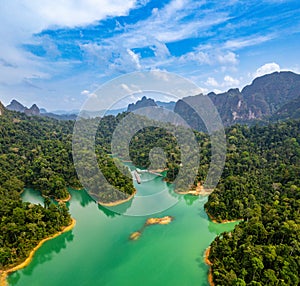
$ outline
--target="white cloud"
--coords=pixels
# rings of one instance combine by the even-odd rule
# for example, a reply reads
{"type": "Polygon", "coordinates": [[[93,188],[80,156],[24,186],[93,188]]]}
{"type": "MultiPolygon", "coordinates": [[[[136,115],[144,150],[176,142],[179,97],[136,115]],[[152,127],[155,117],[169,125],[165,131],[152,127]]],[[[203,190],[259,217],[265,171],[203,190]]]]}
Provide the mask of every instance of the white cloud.
{"type": "Polygon", "coordinates": [[[172,75],[163,70],[157,69],[151,69],[150,74],[151,72],[152,76],[162,81],[169,82],[170,82],[172,75]]]}
{"type": "Polygon", "coordinates": [[[234,87],[238,86],[240,82],[239,80],[232,77],[228,75],[227,74],[224,78],[223,86],[234,87]]]}
{"type": "Polygon", "coordinates": [[[83,95],[89,98],[96,98],[97,96],[95,93],[91,92],[88,90],[83,90],[82,92],[81,90],[81,95],[83,95]]]}
{"type": "Polygon", "coordinates": [[[216,90],[216,88],[219,88],[219,91],[221,88],[236,87],[240,84],[240,81],[237,79],[232,77],[232,76],[227,75],[223,77],[223,82],[218,82],[214,77],[210,77],[206,80],[205,84],[210,87],[214,90],[216,90]]]}
{"type": "Polygon", "coordinates": [[[137,23],[129,25],[126,25],[126,32],[123,34],[115,37],[116,42],[122,42],[123,45],[129,48],[136,47],[142,47],[156,45],[157,41],[161,43],[167,43],[187,39],[192,37],[196,37],[200,34],[206,34],[209,29],[213,26],[229,20],[227,14],[223,12],[218,12],[214,10],[206,10],[205,13],[200,13],[200,7],[205,4],[206,1],[178,0],[173,0],[162,8],[160,9],[154,8],[150,17],[137,23]],[[193,16],[195,17],[187,21],[187,17],[193,16]]]}
{"type": "Polygon", "coordinates": [[[139,86],[133,84],[127,85],[129,84],[122,83],[121,86],[121,88],[127,92],[129,94],[133,94],[142,93],[142,91],[139,86]]]}
{"type": "Polygon", "coordinates": [[[5,5],[11,13],[11,8],[17,8],[14,12],[21,18],[12,20],[24,21],[25,27],[31,26],[32,30],[35,29],[34,32],[38,32],[44,29],[52,26],[73,27],[86,25],[105,18],[108,16],[115,16],[126,15],[130,9],[134,7],[136,1],[132,0],[113,0],[115,1],[107,0],[76,0],[78,1],[70,0],[59,1],[49,0],[38,1],[26,0],[16,0],[14,1],[6,1],[12,4],[5,5]],[[31,22],[26,23],[25,19],[31,22]]]}
{"type": "Polygon", "coordinates": [[[231,51],[227,51],[213,50],[210,46],[206,48],[199,47],[201,48],[194,49],[196,50],[192,52],[189,52],[180,57],[179,60],[181,62],[192,62],[197,63],[201,65],[205,64],[210,65],[219,65],[219,64],[227,66],[228,65],[233,66],[238,64],[238,62],[237,55],[231,51]]]}
{"type": "Polygon", "coordinates": [[[133,0],[116,0],[112,1],[108,0],[67,0],[63,1],[47,0],[42,1],[22,0],[13,0],[11,1],[5,1],[1,4],[0,15],[1,20],[0,31],[1,45],[0,54],[0,58],[4,59],[10,65],[4,65],[0,63],[0,74],[1,82],[7,84],[14,84],[21,83],[24,79],[39,78],[47,78],[51,77],[53,73],[57,74],[59,70],[58,68],[61,63],[52,63],[51,68],[49,62],[33,55],[22,48],[22,45],[27,43],[40,44],[46,49],[47,56],[54,57],[58,56],[59,52],[55,44],[46,37],[35,38],[32,36],[46,29],[56,27],[73,27],[87,25],[110,16],[126,15],[136,5],[141,5],[142,1],[137,2],[133,0]]]}
{"type": "Polygon", "coordinates": [[[238,62],[237,55],[231,51],[230,51],[225,54],[220,54],[217,56],[218,60],[219,63],[222,64],[229,64],[236,65],[238,62]]]}
{"type": "Polygon", "coordinates": [[[187,62],[193,62],[199,64],[206,64],[210,65],[212,64],[212,60],[210,55],[208,53],[201,51],[197,51],[193,52],[189,52],[183,55],[179,58],[179,61],[184,63],[187,62]]]}
{"type": "Polygon", "coordinates": [[[206,85],[213,87],[218,87],[219,85],[219,84],[216,80],[215,78],[211,77],[209,77],[206,82],[206,85]]]}
{"type": "Polygon", "coordinates": [[[216,93],[214,94],[219,94],[223,92],[222,90],[218,89],[213,89],[212,92],[216,93]]]}
{"type": "Polygon", "coordinates": [[[139,55],[133,52],[132,50],[128,49],[127,48],[127,52],[131,58],[131,60],[135,65],[136,69],[140,69],[141,67],[139,59],[140,59],[139,55]]]}
{"type": "MultiPolygon", "coordinates": [[[[60,27],[75,27],[87,25],[110,16],[123,15],[128,14],[130,9],[147,4],[149,0],[101,0],[69,0],[61,1],[47,0],[43,1],[21,0],[6,1],[0,11],[0,16],[3,23],[0,28],[0,37],[7,40],[0,50],[0,57],[16,68],[0,66],[0,81],[13,83],[20,82],[25,78],[51,78],[53,73],[57,75],[60,71],[56,66],[60,64],[58,60],[49,64],[49,60],[59,56],[60,52],[54,42],[47,36],[33,37],[33,34],[37,34],[45,29],[60,27]],[[36,57],[20,48],[25,43],[29,43],[41,45],[46,49],[48,60],[36,57]]],[[[91,41],[79,44],[85,56],[85,60],[103,74],[110,75],[116,72],[121,73],[135,71],[135,70],[167,67],[173,64],[176,58],[172,57],[166,43],[206,34],[212,26],[226,21],[229,17],[226,13],[207,9],[202,13],[200,8],[207,1],[177,0],[172,0],[162,8],[153,10],[149,17],[134,24],[128,24],[118,28],[123,31],[96,43],[91,41]],[[133,49],[149,47],[154,51],[154,56],[144,59],[133,49]]],[[[188,55],[189,60],[210,64],[211,57],[204,52],[198,51],[197,53],[188,55]]],[[[234,61],[234,57],[228,60],[229,55],[220,56],[219,60],[226,64],[234,61]]]]}
{"type": "Polygon", "coordinates": [[[90,91],[88,90],[83,90],[82,92],[81,90],[81,95],[86,95],[90,94],[90,91]]]}
{"type": "Polygon", "coordinates": [[[256,71],[253,76],[256,78],[257,77],[263,76],[263,75],[272,73],[276,71],[280,71],[281,70],[279,65],[277,63],[273,62],[271,63],[269,63],[265,64],[256,70],[256,71]]]}
{"type": "Polygon", "coordinates": [[[83,51],[85,56],[85,60],[93,65],[98,69],[109,74],[116,72],[119,73],[124,73],[139,70],[143,67],[140,62],[140,55],[136,53],[130,49],[125,47],[121,45],[115,45],[108,42],[105,42],[101,44],[97,44],[92,42],[90,43],[80,45],[81,50],[83,51]]]}
{"type": "Polygon", "coordinates": [[[232,40],[227,41],[224,46],[224,48],[229,49],[237,50],[242,48],[256,45],[266,42],[274,38],[274,35],[268,35],[266,36],[253,36],[249,38],[243,38],[232,40]]]}
{"type": "Polygon", "coordinates": [[[170,52],[165,43],[158,41],[156,41],[154,45],[151,47],[150,47],[153,51],[155,55],[155,57],[159,59],[163,59],[170,56],[170,52]]]}

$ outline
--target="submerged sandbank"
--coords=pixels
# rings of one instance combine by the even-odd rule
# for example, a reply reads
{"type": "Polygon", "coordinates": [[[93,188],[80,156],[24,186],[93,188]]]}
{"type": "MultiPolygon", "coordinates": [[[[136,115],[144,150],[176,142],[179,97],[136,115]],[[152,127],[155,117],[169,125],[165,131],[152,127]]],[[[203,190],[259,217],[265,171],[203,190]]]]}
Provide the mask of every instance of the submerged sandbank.
{"type": "Polygon", "coordinates": [[[157,224],[164,225],[165,225],[169,224],[173,219],[174,221],[174,217],[170,216],[165,216],[161,218],[148,218],[142,228],[138,231],[133,232],[129,237],[130,240],[135,240],[139,239],[142,234],[142,233],[146,227],[157,224]]]}
{"type": "Polygon", "coordinates": [[[172,216],[164,216],[166,217],[158,218],[148,218],[145,224],[146,226],[150,225],[159,224],[163,225],[168,224],[174,219],[172,216]]]}

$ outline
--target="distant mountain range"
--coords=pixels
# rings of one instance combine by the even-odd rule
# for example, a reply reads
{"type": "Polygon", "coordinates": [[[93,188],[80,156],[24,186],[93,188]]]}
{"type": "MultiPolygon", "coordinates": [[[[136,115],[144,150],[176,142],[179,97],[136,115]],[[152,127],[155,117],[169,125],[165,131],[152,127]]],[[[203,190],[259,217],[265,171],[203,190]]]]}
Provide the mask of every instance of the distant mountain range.
{"type": "Polygon", "coordinates": [[[251,84],[245,87],[241,91],[238,89],[230,89],[226,92],[218,94],[212,92],[206,95],[201,94],[190,96],[176,102],[159,104],[152,99],[144,97],[135,103],[129,105],[127,111],[134,112],[140,108],[149,106],[156,107],[163,106],[171,110],[180,115],[189,125],[195,129],[204,131],[206,129],[202,119],[198,116],[193,107],[201,104],[201,97],[208,96],[216,107],[225,126],[228,126],[237,123],[250,123],[265,120],[269,121],[281,119],[282,120],[291,118],[300,118],[300,75],[290,72],[276,72],[254,79],[251,84]]]}
{"type": "MultiPolygon", "coordinates": [[[[29,116],[39,116],[48,117],[60,120],[76,120],[77,117],[80,112],[80,117],[89,118],[93,118],[102,114],[105,112],[105,115],[113,115],[115,116],[120,113],[124,112],[128,108],[114,109],[116,110],[101,111],[75,110],[69,111],[59,110],[51,112],[47,112],[47,110],[43,108],[39,108],[36,104],[34,104],[29,108],[28,108],[19,102],[17,100],[13,99],[10,104],[6,106],[6,109],[19,112],[24,113],[29,116]]],[[[5,109],[3,105],[2,105],[4,109],[3,110],[5,109]]],[[[1,108],[0,111],[1,113],[1,108]]]]}
{"type": "Polygon", "coordinates": [[[27,115],[31,116],[32,115],[40,115],[40,109],[36,106],[38,105],[34,104],[29,108],[28,108],[17,101],[16,100],[12,100],[10,104],[7,106],[6,107],[8,110],[21,112],[26,114],[27,115]]]}
{"type": "Polygon", "coordinates": [[[35,104],[34,104],[29,108],[28,108],[19,102],[17,100],[13,99],[10,104],[6,106],[6,109],[13,111],[21,112],[24,113],[29,116],[44,116],[49,117],[60,120],[75,120],[77,116],[78,115],[72,114],[61,114],[61,115],[53,113],[47,112],[45,109],[41,108],[41,109],[35,104]]]}
{"type": "Polygon", "coordinates": [[[150,98],[148,98],[145,96],[144,95],[140,101],[139,99],[136,103],[132,103],[128,105],[127,112],[132,112],[141,108],[146,107],[151,107],[149,106],[156,107],[162,107],[169,110],[173,111],[176,104],[177,103],[173,101],[169,102],[156,101],[150,98]]]}
{"type": "MultiPolygon", "coordinates": [[[[127,109],[126,107],[117,109],[107,110],[94,111],[82,110],[70,110],[72,111],[60,110],[49,112],[45,108],[40,108],[35,104],[28,108],[19,102],[17,100],[13,99],[10,104],[6,106],[6,109],[23,113],[27,114],[29,116],[35,115],[36,116],[41,116],[48,117],[60,120],[75,120],[80,112],[80,117],[87,118],[93,118],[99,116],[99,114],[112,115],[116,116],[120,113],[128,111],[128,108],[132,111],[139,108],[143,106],[145,98],[143,98],[140,105],[139,101],[136,103],[138,107],[135,107],[134,103],[130,104],[127,109]],[[130,105],[132,106],[132,110],[131,109],[130,105]]],[[[153,102],[153,105],[163,107],[170,110],[174,110],[175,102],[167,102],[155,101],[151,99],[147,99],[148,103],[145,105],[149,107],[149,102],[153,102]]]]}
{"type": "MultiPolygon", "coordinates": [[[[228,126],[237,123],[250,123],[259,120],[270,120],[296,118],[300,118],[300,75],[290,72],[277,72],[254,79],[251,84],[245,87],[240,91],[237,89],[231,89],[224,93],[219,94],[211,93],[207,95],[212,101],[218,110],[224,125],[228,126]]],[[[195,106],[200,103],[200,97],[205,95],[201,95],[191,96],[178,101],[175,106],[174,111],[186,120],[192,128],[203,130],[203,123],[191,106],[195,106]],[[189,105],[185,103],[186,99],[189,103],[189,105]]]]}
{"type": "MultiPolygon", "coordinates": [[[[190,96],[174,102],[163,102],[144,97],[135,103],[129,104],[127,109],[123,108],[105,112],[106,115],[116,115],[124,111],[133,112],[141,108],[150,106],[160,108],[164,108],[173,111],[178,114],[193,128],[199,130],[205,129],[202,121],[192,107],[199,105],[203,96],[208,96],[212,101],[216,107],[225,126],[228,126],[237,123],[248,123],[267,120],[280,120],[300,118],[300,75],[292,72],[276,72],[254,79],[251,84],[244,87],[241,91],[238,89],[230,89],[226,92],[218,94],[212,92],[206,95],[201,94],[190,96]]],[[[75,120],[80,110],[48,112],[44,109],[41,109],[35,104],[28,108],[15,100],[13,100],[6,108],[15,111],[22,112],[30,116],[34,115],[45,116],[63,120],[75,120]]],[[[80,111],[81,116],[88,118],[98,116],[100,112],[80,111]]],[[[0,106],[0,115],[5,110],[2,104],[0,106]]]]}

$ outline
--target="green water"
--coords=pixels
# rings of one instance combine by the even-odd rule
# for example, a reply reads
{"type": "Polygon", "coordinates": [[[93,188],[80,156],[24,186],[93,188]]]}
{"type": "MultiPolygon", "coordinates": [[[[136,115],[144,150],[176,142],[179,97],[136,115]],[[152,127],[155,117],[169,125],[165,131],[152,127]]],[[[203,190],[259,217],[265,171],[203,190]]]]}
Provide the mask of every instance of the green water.
{"type": "MultiPolygon", "coordinates": [[[[9,285],[32,286],[58,286],[62,285],[79,286],[103,285],[108,286],[143,286],[163,285],[181,286],[208,285],[207,278],[208,268],[203,261],[205,250],[217,234],[232,229],[236,223],[224,224],[215,224],[209,220],[203,208],[206,198],[199,198],[188,195],[179,197],[179,202],[171,208],[153,216],[158,217],[166,215],[170,215],[176,218],[168,225],[154,225],[146,228],[138,241],[129,241],[129,235],[143,226],[147,217],[132,217],[115,214],[99,206],[91,200],[85,191],[70,190],[72,198],[69,204],[70,212],[77,222],[73,230],[63,234],[56,238],[46,242],[36,253],[30,265],[25,268],[10,275],[8,279],[9,285]]],[[[170,187],[158,177],[152,180],[137,186],[139,192],[143,192],[152,186],[156,189],[170,187]]],[[[24,201],[43,203],[38,193],[32,190],[26,190],[22,196],[24,201]]]]}

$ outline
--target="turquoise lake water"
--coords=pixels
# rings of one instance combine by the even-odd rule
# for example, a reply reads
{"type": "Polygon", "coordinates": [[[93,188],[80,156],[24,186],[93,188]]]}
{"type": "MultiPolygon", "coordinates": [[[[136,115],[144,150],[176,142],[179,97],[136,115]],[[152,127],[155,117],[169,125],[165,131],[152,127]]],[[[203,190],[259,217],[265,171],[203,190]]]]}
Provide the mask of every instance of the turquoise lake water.
{"type": "MultiPolygon", "coordinates": [[[[209,220],[204,210],[205,197],[194,197],[190,195],[181,195],[177,204],[162,212],[151,216],[137,217],[119,215],[104,208],[95,203],[85,191],[70,190],[72,198],[68,204],[71,214],[76,220],[76,225],[74,229],[47,242],[36,252],[32,261],[27,267],[14,273],[8,277],[9,285],[28,286],[58,286],[62,285],[81,286],[101,285],[106,286],[151,286],[155,285],[172,286],[203,286],[208,285],[207,277],[208,267],[204,262],[204,252],[217,234],[233,229],[236,223],[216,224],[209,220]],[[131,233],[140,229],[148,217],[161,217],[167,215],[172,216],[176,219],[167,225],[155,225],[145,228],[140,238],[134,242],[129,239],[131,233]]],[[[137,186],[138,194],[169,188],[171,193],[171,186],[164,182],[161,177],[155,177],[137,186]]],[[[35,203],[44,203],[39,193],[33,190],[26,190],[22,196],[24,201],[29,201],[35,203]]]]}

